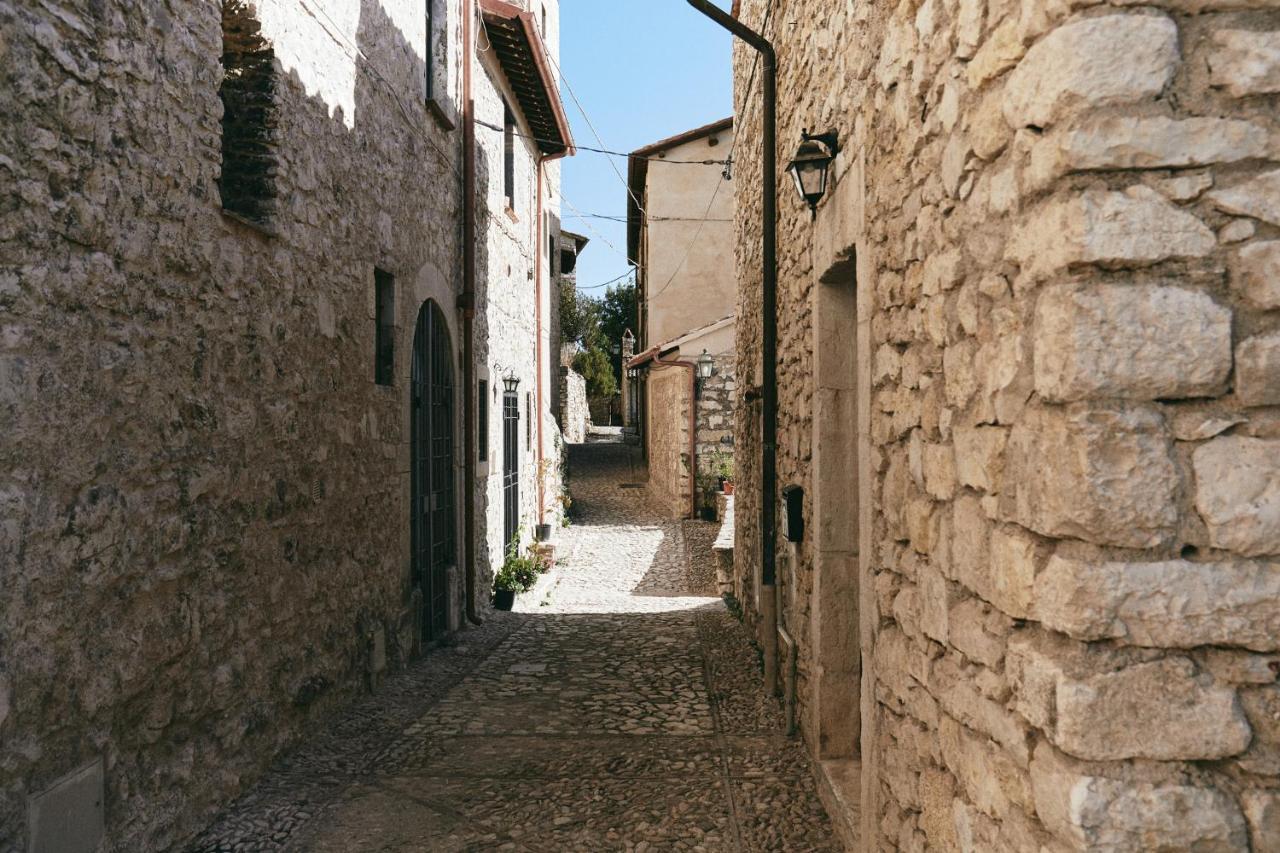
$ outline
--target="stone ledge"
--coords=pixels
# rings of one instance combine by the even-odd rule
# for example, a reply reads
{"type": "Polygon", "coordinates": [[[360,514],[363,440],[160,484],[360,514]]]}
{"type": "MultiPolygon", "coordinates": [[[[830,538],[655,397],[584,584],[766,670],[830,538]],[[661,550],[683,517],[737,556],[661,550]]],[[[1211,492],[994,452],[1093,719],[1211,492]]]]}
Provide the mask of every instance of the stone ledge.
{"type": "Polygon", "coordinates": [[[860,826],[861,762],[856,759],[832,759],[813,762],[815,778],[820,799],[836,830],[836,835],[848,851],[859,851],[860,826]]]}

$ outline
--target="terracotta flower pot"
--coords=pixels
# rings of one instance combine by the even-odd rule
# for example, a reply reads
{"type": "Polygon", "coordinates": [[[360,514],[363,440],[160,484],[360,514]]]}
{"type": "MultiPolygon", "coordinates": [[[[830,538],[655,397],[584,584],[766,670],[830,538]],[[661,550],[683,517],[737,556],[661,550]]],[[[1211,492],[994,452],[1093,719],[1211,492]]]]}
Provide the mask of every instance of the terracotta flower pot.
{"type": "Polygon", "coordinates": [[[723,493],[726,495],[734,495],[734,484],[730,481],[726,481],[724,484],[723,493]]]}

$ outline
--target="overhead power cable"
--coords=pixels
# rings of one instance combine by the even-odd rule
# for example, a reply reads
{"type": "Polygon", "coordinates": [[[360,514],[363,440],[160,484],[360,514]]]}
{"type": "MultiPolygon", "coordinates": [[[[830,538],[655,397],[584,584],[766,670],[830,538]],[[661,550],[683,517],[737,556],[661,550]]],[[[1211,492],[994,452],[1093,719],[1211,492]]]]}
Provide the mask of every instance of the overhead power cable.
{"type": "Polygon", "coordinates": [[[351,40],[342,29],[316,0],[302,0],[301,6],[314,17],[313,6],[328,21],[329,27],[316,20],[339,48],[347,52],[348,57],[353,60],[363,60],[364,66],[368,68],[374,77],[385,86],[389,94],[396,104],[410,129],[418,135],[433,149],[455,176],[461,177],[461,172],[452,161],[452,156],[439,147],[436,142],[424,133],[409,114],[395,88],[378,67],[360,47],[357,43],[351,40]]]}
{"type": "MultiPolygon", "coordinates": [[[[706,220],[695,217],[661,217],[652,215],[645,218],[647,222],[692,222],[711,221],[728,222],[734,220],[727,218],[706,220]]],[[[571,214],[565,218],[599,219],[622,223],[628,222],[628,218],[624,216],[587,213],[588,214],[571,214]]]]}
{"type": "MultiPolygon", "coordinates": [[[[658,156],[637,156],[630,153],[574,144],[575,150],[648,161],[657,161],[671,164],[688,165],[728,165],[730,161],[715,159],[691,160],[674,159],[658,156]]],[[[560,140],[553,140],[517,132],[512,133],[516,137],[540,143],[560,144],[560,140]]],[[[505,127],[476,118],[475,123],[495,131],[506,131],[505,127]]]]}
{"type": "Polygon", "coordinates": [[[634,270],[628,270],[628,271],[610,280],[600,284],[585,286],[579,286],[575,289],[582,290],[587,290],[603,288],[616,283],[633,275],[634,270]]]}

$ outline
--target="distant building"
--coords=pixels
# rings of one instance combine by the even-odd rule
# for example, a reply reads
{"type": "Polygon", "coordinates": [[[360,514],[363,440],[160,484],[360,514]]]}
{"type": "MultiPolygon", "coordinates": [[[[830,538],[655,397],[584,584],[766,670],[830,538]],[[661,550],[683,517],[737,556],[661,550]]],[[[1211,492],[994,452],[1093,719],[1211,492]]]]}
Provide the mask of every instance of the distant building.
{"type": "Polygon", "coordinates": [[[628,256],[637,267],[638,354],[629,360],[628,396],[635,396],[640,430],[648,458],[652,493],[674,515],[694,515],[699,503],[710,500],[704,487],[717,476],[713,460],[733,458],[732,414],[735,403],[735,345],[737,289],[734,262],[734,194],[726,163],[734,141],[733,121],[730,117],[635,150],[630,157],[628,189],[628,256]],[[699,357],[710,366],[710,377],[697,377],[699,357]]]}

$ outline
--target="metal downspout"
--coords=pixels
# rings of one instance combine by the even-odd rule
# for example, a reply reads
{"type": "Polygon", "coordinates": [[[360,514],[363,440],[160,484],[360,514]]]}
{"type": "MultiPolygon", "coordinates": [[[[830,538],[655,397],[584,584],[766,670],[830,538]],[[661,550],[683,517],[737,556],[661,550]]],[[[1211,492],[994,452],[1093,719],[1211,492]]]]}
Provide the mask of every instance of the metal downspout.
{"type": "Polygon", "coordinates": [[[474,60],[472,45],[473,20],[475,13],[474,0],[464,0],[462,28],[463,55],[462,72],[463,130],[462,136],[463,158],[463,291],[460,298],[463,314],[464,430],[464,529],[465,547],[464,568],[466,617],[473,625],[483,624],[476,610],[476,522],[475,518],[477,437],[476,432],[476,377],[474,345],[476,266],[475,235],[476,230],[475,189],[476,181],[474,103],[472,97],[472,64],[474,60]]]}
{"type": "Polygon", "coordinates": [[[761,613],[766,625],[763,638],[766,689],[777,693],[776,514],[777,370],[777,273],[776,250],[777,211],[776,158],[776,53],[771,43],[708,0],[687,0],[690,5],[757,51],[762,59],[763,104],[762,109],[762,349],[763,372],[761,386],[762,406],[761,490],[759,513],[762,582],[760,591],[761,613]]]}

